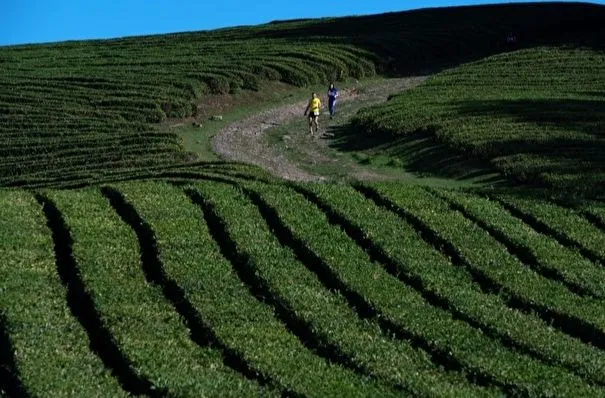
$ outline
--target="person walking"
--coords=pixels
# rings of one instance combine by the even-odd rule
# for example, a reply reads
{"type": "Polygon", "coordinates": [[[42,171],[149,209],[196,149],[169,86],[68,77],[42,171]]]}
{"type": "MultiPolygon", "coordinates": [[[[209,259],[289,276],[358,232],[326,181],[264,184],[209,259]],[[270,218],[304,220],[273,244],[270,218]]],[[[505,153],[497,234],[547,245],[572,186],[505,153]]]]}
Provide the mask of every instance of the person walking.
{"type": "Polygon", "coordinates": [[[313,137],[313,126],[315,126],[315,132],[318,133],[319,131],[319,122],[318,120],[321,108],[321,102],[316,93],[312,93],[312,96],[305,110],[304,114],[306,117],[308,113],[309,128],[309,132],[313,137]]]}
{"type": "Polygon", "coordinates": [[[328,104],[330,116],[330,120],[331,119],[335,116],[335,108],[337,99],[339,95],[338,91],[335,87],[334,83],[331,83],[328,90],[328,104]]]}

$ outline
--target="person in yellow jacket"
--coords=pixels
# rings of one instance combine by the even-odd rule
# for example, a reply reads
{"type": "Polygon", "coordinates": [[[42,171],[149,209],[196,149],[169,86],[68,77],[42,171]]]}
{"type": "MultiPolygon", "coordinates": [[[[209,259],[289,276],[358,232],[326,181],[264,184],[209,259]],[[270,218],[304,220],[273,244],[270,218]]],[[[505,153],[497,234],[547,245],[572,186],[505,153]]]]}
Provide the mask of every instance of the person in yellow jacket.
{"type": "Polygon", "coordinates": [[[315,126],[315,132],[318,133],[319,127],[318,120],[322,104],[316,93],[313,93],[311,98],[304,113],[305,117],[308,113],[309,127],[309,133],[313,136],[313,126],[315,126]]]}

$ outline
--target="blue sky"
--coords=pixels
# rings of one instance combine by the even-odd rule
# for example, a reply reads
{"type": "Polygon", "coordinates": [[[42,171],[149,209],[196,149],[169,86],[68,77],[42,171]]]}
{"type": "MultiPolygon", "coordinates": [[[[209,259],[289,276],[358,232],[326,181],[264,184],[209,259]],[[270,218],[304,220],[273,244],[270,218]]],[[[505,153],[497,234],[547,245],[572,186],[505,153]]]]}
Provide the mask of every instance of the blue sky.
{"type": "MultiPolygon", "coordinates": [[[[498,3],[503,1],[475,1],[471,0],[453,1],[434,0],[422,1],[380,0],[335,0],[325,1],[264,0],[107,0],[0,0],[0,45],[52,42],[70,40],[109,38],[138,35],[203,30],[229,26],[250,25],[281,19],[371,14],[428,7],[490,3],[498,3]]],[[[591,3],[605,4],[604,0],[591,3]]]]}

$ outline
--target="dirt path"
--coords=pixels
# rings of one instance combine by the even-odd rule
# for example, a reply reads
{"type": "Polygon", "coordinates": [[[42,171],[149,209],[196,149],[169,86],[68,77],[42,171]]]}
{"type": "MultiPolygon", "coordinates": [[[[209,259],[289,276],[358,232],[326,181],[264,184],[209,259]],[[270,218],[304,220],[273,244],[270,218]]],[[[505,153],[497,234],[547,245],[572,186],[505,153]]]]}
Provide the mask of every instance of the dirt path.
{"type": "MultiPolygon", "coordinates": [[[[299,181],[322,181],[324,177],[306,172],[273,147],[264,139],[264,135],[267,130],[277,126],[285,125],[297,119],[302,119],[307,100],[296,103],[285,105],[262,112],[231,124],[221,130],[214,138],[212,142],[212,149],[217,153],[230,160],[245,162],[260,166],[277,176],[290,180],[299,181]]],[[[391,95],[416,86],[423,82],[427,77],[413,77],[411,78],[391,79],[385,80],[360,90],[355,88],[341,91],[338,103],[344,103],[356,100],[361,101],[369,101],[378,103],[386,100],[391,95]]],[[[292,134],[304,134],[304,132],[292,132],[292,134]]]]}

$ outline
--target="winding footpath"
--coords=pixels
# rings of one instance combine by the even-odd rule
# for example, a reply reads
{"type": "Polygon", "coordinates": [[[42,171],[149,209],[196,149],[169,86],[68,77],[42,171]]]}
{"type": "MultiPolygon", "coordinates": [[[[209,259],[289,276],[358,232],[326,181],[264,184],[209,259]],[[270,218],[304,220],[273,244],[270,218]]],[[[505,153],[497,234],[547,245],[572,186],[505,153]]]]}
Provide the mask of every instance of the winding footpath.
{"type": "MultiPolygon", "coordinates": [[[[278,153],[267,141],[264,137],[265,132],[274,127],[290,123],[301,118],[307,103],[308,100],[286,105],[267,110],[233,123],[222,129],[214,138],[212,142],[212,149],[226,159],[253,164],[262,167],[277,176],[294,181],[320,181],[325,179],[321,176],[312,174],[305,171],[295,164],[282,153],[278,153]]],[[[387,100],[389,96],[414,87],[422,83],[426,78],[425,76],[394,79],[387,79],[359,92],[356,88],[340,91],[339,103],[357,100],[371,101],[377,103],[387,100]]]]}

